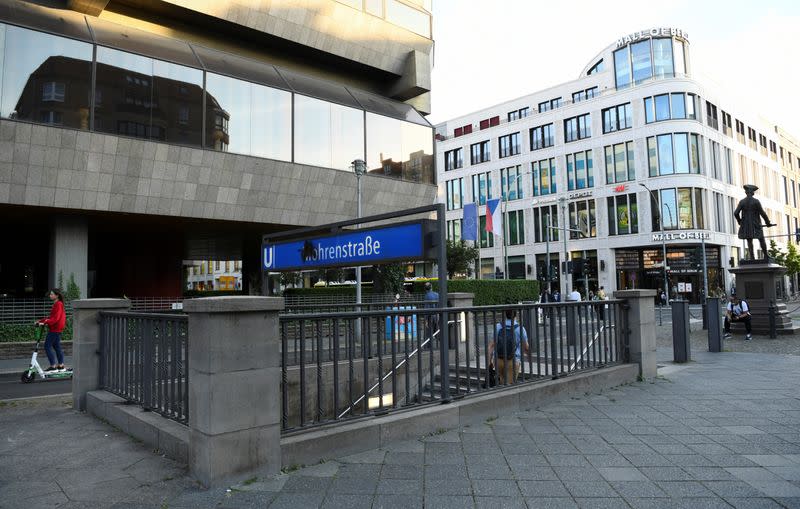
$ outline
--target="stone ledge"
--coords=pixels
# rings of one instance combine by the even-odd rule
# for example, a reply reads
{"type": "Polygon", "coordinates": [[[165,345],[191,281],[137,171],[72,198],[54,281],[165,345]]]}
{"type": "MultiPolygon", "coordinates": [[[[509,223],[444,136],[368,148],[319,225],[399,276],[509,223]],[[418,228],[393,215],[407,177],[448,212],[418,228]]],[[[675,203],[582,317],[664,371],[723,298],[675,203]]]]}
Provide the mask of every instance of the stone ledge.
{"type": "Polygon", "coordinates": [[[191,299],[184,302],[183,312],[194,313],[220,313],[243,312],[279,311],[284,309],[284,298],[276,297],[244,296],[231,296],[229,297],[210,297],[191,299]]]}
{"type": "Polygon", "coordinates": [[[126,299],[116,299],[98,298],[96,299],[81,299],[73,301],[71,303],[73,309],[130,309],[130,300],[126,299]]]}

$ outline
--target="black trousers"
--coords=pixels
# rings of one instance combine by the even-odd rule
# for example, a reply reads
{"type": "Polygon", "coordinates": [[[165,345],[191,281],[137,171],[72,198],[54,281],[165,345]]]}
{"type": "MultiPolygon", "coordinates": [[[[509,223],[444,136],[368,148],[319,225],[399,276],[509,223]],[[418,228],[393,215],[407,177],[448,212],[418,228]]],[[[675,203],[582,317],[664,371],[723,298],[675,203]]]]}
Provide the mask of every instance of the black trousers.
{"type": "Polygon", "coordinates": [[[726,316],[724,319],[724,333],[730,333],[730,322],[744,322],[747,334],[751,334],[751,316],[747,314],[747,316],[739,318],[735,318],[731,320],[726,316]]]}

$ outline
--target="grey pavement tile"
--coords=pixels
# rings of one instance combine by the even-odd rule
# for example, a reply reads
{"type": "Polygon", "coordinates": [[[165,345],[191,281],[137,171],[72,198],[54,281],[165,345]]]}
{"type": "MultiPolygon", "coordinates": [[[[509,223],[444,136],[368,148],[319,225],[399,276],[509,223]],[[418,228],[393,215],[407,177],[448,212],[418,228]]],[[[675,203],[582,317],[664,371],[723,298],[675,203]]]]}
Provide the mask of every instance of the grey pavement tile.
{"type": "Polygon", "coordinates": [[[748,482],[753,481],[775,482],[783,480],[779,476],[765,468],[761,467],[730,467],[725,469],[737,478],[748,482]]]}
{"type": "Polygon", "coordinates": [[[772,455],[751,455],[745,454],[744,456],[758,465],[765,467],[770,467],[789,466],[793,464],[793,462],[784,456],[776,454],[772,455]]]}
{"type": "Polygon", "coordinates": [[[630,505],[622,498],[576,498],[575,500],[579,508],[584,509],[630,509],[630,505]]]}
{"type": "Polygon", "coordinates": [[[213,507],[217,505],[225,495],[218,490],[207,490],[195,488],[191,488],[182,491],[171,498],[168,502],[168,507],[213,507]]]}
{"type": "Polygon", "coordinates": [[[776,497],[775,500],[782,505],[787,508],[794,509],[800,509],[800,497],[776,497]]]}
{"type": "Polygon", "coordinates": [[[467,465],[496,465],[500,464],[504,465],[507,463],[503,455],[476,455],[468,454],[463,456],[464,460],[467,465]]]}
{"type": "Polygon", "coordinates": [[[747,458],[733,454],[727,454],[723,455],[704,455],[714,464],[721,467],[755,467],[757,465],[747,458]]]}
{"type": "Polygon", "coordinates": [[[570,497],[569,493],[561,481],[518,481],[517,483],[521,492],[527,497],[570,497]]]}
{"type": "Polygon", "coordinates": [[[572,496],[577,499],[578,498],[603,497],[614,498],[620,496],[612,487],[610,484],[604,481],[591,481],[587,482],[575,481],[564,481],[563,483],[572,496]]]}
{"type": "Polygon", "coordinates": [[[337,478],[350,477],[366,478],[369,477],[376,479],[379,477],[380,467],[373,464],[341,464],[337,472],[337,478]]]}
{"type": "Polygon", "coordinates": [[[626,500],[633,509],[674,509],[675,501],[669,498],[626,498],[626,500]]]}
{"type": "Polygon", "coordinates": [[[788,481],[800,481],[800,465],[796,465],[792,464],[791,466],[787,466],[767,467],[767,469],[775,474],[781,478],[788,481]]]}
{"type": "Polygon", "coordinates": [[[477,496],[503,497],[514,496],[519,496],[520,492],[516,481],[512,480],[484,479],[473,479],[471,483],[474,495],[477,496]]]}
{"type": "MultiPolygon", "coordinates": [[[[555,498],[547,497],[527,498],[527,507],[534,509],[577,509],[578,507],[577,503],[572,498],[564,497],[555,498]]],[[[490,509],[490,507],[486,508],[490,509]]]]}
{"type": "Polygon", "coordinates": [[[302,476],[290,476],[286,481],[282,489],[283,492],[323,493],[325,492],[331,483],[331,479],[329,478],[302,476]]]}
{"type": "MultiPolygon", "coordinates": [[[[470,448],[479,444],[468,444],[446,442],[440,443],[426,443],[416,442],[424,447],[422,451],[398,451],[401,452],[416,452],[437,453],[458,454],[469,453],[470,448]]],[[[496,449],[496,444],[485,444],[488,445],[493,445],[496,449]]]]}
{"type": "Polygon", "coordinates": [[[715,443],[709,443],[707,444],[691,444],[687,446],[690,450],[689,453],[694,452],[705,455],[721,455],[734,453],[738,452],[734,449],[732,449],[733,445],[727,446],[715,443]]]}
{"type": "MultiPolygon", "coordinates": [[[[698,445],[687,446],[683,444],[675,443],[670,444],[650,444],[650,447],[658,453],[665,455],[687,455],[694,454],[697,452],[692,449],[698,445]]],[[[711,444],[720,447],[718,444],[711,444]]],[[[701,446],[707,444],[700,444],[701,446]]]]}
{"type": "Polygon", "coordinates": [[[412,495],[422,493],[423,489],[423,483],[419,480],[397,479],[381,479],[376,488],[376,493],[380,495],[412,495]]]}
{"type": "MultiPolygon", "coordinates": [[[[414,507],[422,507],[423,501],[423,497],[420,495],[376,495],[373,501],[372,509],[406,509],[414,507]]],[[[293,509],[298,509],[297,507],[293,509]]]]}
{"type": "Polygon", "coordinates": [[[787,481],[781,481],[777,482],[769,481],[762,481],[756,480],[754,481],[746,481],[751,485],[762,492],[767,496],[772,497],[800,497],[800,487],[787,481]]]}
{"type": "Polygon", "coordinates": [[[425,458],[425,454],[413,452],[387,452],[384,459],[383,463],[386,464],[411,465],[423,465],[425,458]]]}
{"type": "Polygon", "coordinates": [[[681,509],[730,509],[730,504],[719,498],[685,498],[678,501],[672,506],[681,509]]]}
{"type": "Polygon", "coordinates": [[[507,464],[467,464],[467,471],[470,479],[513,479],[513,475],[507,464]]]}
{"type": "Polygon", "coordinates": [[[426,454],[425,459],[425,465],[464,465],[465,462],[463,454],[426,454]]]}
{"type": "Polygon", "coordinates": [[[723,428],[729,432],[734,434],[745,435],[749,435],[762,434],[765,432],[753,426],[743,425],[745,426],[724,426],[723,428]]]}
{"type": "Polygon", "coordinates": [[[220,504],[216,507],[227,509],[240,508],[263,508],[268,506],[277,495],[271,492],[239,492],[233,491],[223,497],[220,504]]]}
{"type": "Polygon", "coordinates": [[[702,466],[684,466],[683,468],[690,476],[693,480],[708,481],[718,481],[735,480],[736,478],[729,472],[722,467],[702,466]]]}
{"type": "Polygon", "coordinates": [[[544,455],[538,454],[506,454],[505,456],[507,463],[511,466],[535,467],[538,466],[549,466],[549,463],[544,455]]]}
{"type": "Polygon", "coordinates": [[[705,486],[721,497],[726,498],[732,497],[737,498],[741,498],[764,497],[763,493],[746,482],[737,480],[735,481],[708,481],[704,482],[705,486]]]}
{"type": "Polygon", "coordinates": [[[692,480],[691,475],[686,471],[679,467],[642,467],[638,469],[648,478],[655,481],[671,481],[692,480]]]}
{"type": "Polygon", "coordinates": [[[780,504],[771,498],[729,498],[727,497],[724,499],[736,509],[777,509],[784,508],[784,505],[780,504]]]}
{"type": "Polygon", "coordinates": [[[597,469],[602,478],[608,481],[647,481],[647,478],[640,469],[629,467],[601,467],[597,469]]]}
{"type": "Polygon", "coordinates": [[[700,454],[688,454],[686,455],[670,455],[666,456],[668,460],[672,462],[675,466],[679,466],[683,467],[688,466],[713,466],[713,463],[706,457],[700,454]]]}
{"type": "Polygon", "coordinates": [[[424,498],[424,507],[427,509],[467,509],[475,507],[475,503],[472,496],[454,496],[426,495],[424,498]]]}
{"type": "Polygon", "coordinates": [[[538,447],[541,452],[547,455],[577,455],[580,451],[576,447],[569,443],[539,443],[538,447]]]}
{"type": "Polygon", "coordinates": [[[511,465],[512,475],[519,480],[557,480],[558,478],[555,472],[551,467],[545,466],[525,466],[511,465]]]}
{"type": "Polygon", "coordinates": [[[648,454],[640,454],[637,453],[633,454],[624,454],[625,458],[634,466],[638,467],[653,466],[671,466],[674,464],[666,457],[656,453],[648,454]]]}
{"type": "Polygon", "coordinates": [[[341,463],[355,463],[378,464],[383,463],[385,455],[387,451],[379,449],[372,450],[336,459],[341,463]]]}
{"type": "Polygon", "coordinates": [[[634,465],[621,454],[602,454],[600,455],[587,455],[586,458],[590,464],[596,468],[599,467],[631,467],[634,465]]]}
{"type": "Polygon", "coordinates": [[[518,497],[476,497],[474,499],[475,507],[478,509],[525,509],[528,507],[523,499],[518,497]]]}
{"type": "Polygon", "coordinates": [[[614,490],[626,499],[643,498],[659,498],[668,496],[658,486],[658,485],[650,481],[617,481],[610,483],[614,490]]]}
{"type": "Polygon", "coordinates": [[[599,471],[600,470],[593,467],[578,467],[564,466],[560,467],[552,467],[558,477],[562,481],[566,480],[589,481],[602,481],[603,477],[599,471]]]}
{"type": "Polygon", "coordinates": [[[427,444],[416,439],[413,439],[389,444],[383,447],[387,452],[424,452],[427,445],[433,446],[435,444],[427,444]]]}
{"type": "Polygon", "coordinates": [[[583,455],[575,454],[545,454],[545,457],[550,465],[555,466],[587,467],[591,466],[588,460],[583,455]]]}
{"type": "Polygon", "coordinates": [[[713,497],[714,493],[700,483],[695,481],[661,481],[656,484],[668,495],[673,498],[686,498],[713,497]]]}
{"type": "Polygon", "coordinates": [[[426,480],[439,479],[467,479],[468,477],[466,466],[462,464],[463,465],[426,465],[424,468],[424,476],[426,480]]]}
{"type": "Polygon", "coordinates": [[[375,491],[379,481],[373,477],[364,478],[352,477],[341,477],[333,479],[327,489],[327,493],[338,494],[367,494],[371,496],[375,491]]]}
{"type": "Polygon", "coordinates": [[[372,495],[355,495],[333,494],[329,493],[324,500],[320,509],[370,509],[372,505],[373,497],[372,495]]]}
{"type": "Polygon", "coordinates": [[[472,495],[472,485],[468,479],[427,479],[424,484],[424,489],[425,493],[430,493],[434,495],[472,495]]]}
{"type": "Polygon", "coordinates": [[[422,479],[423,477],[424,471],[422,467],[418,465],[396,464],[384,464],[381,469],[380,474],[380,478],[389,479],[422,479]]]}

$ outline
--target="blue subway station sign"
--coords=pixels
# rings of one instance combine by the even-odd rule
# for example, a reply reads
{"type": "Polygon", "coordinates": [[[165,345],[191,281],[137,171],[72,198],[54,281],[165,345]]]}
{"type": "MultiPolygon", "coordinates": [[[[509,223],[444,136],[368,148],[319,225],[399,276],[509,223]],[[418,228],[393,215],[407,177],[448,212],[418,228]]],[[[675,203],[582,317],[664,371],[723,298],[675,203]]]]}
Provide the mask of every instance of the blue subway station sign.
{"type": "Polygon", "coordinates": [[[411,223],[351,231],[343,231],[333,235],[273,243],[265,242],[262,246],[262,270],[277,272],[281,271],[302,270],[324,267],[349,267],[378,264],[394,261],[408,261],[426,257],[428,246],[426,246],[426,220],[411,223]]]}

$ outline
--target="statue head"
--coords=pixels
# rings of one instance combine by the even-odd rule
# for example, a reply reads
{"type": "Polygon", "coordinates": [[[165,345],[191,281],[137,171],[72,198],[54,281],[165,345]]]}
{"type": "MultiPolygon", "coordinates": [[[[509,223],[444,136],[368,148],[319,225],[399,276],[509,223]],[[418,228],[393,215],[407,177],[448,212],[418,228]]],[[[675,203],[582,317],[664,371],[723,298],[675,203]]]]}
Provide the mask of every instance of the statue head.
{"type": "Polygon", "coordinates": [[[749,196],[753,196],[756,190],[758,190],[758,187],[754,185],[750,184],[747,184],[743,186],[743,187],[748,197],[749,196]]]}

